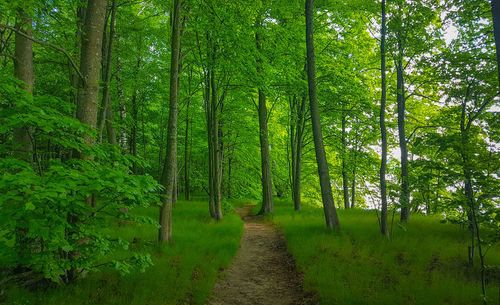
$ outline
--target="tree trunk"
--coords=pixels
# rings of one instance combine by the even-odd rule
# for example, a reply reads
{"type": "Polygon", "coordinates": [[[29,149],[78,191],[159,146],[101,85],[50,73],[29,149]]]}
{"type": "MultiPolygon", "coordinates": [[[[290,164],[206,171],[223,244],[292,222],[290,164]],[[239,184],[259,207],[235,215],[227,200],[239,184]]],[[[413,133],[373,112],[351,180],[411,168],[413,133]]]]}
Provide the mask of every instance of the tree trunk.
{"type": "Polygon", "coordinates": [[[321,189],[326,224],[327,228],[339,228],[339,222],[333,198],[331,187],[327,160],[322,138],[321,123],[317,98],[315,72],[315,60],[313,36],[313,12],[314,0],[306,0],[305,10],[306,22],[306,35],[307,57],[307,68],[310,108],[314,142],[315,146],[315,150],[321,189]]]}
{"type": "Polygon", "coordinates": [[[355,197],[356,185],[356,181],[357,157],[357,148],[358,150],[357,144],[357,140],[356,138],[356,143],[355,145],[353,155],[354,153],[352,167],[353,165],[352,172],[352,176],[351,195],[351,208],[354,208],[355,206],[355,197]]]}
{"type": "Polygon", "coordinates": [[[189,197],[190,193],[189,166],[189,110],[191,99],[192,98],[188,97],[186,108],[186,122],[185,126],[184,159],[184,189],[185,199],[187,202],[190,198],[189,197]]]}
{"type": "Polygon", "coordinates": [[[386,21],[385,0],[382,0],[381,5],[382,22],[381,29],[381,80],[382,84],[381,93],[380,121],[381,137],[381,163],[379,176],[380,178],[380,186],[382,206],[381,213],[380,229],[382,234],[388,236],[387,223],[387,208],[386,179],[387,147],[387,134],[385,122],[386,93],[386,68],[385,57],[386,21]]]}
{"type": "MultiPolygon", "coordinates": [[[[262,205],[259,214],[265,214],[274,212],[271,170],[268,138],[267,119],[267,115],[266,98],[263,89],[259,87],[258,90],[258,106],[259,128],[259,134],[261,158],[261,180],[263,196],[262,197],[262,205]]],[[[255,33],[255,39],[257,52],[260,54],[262,49],[259,33],[255,33]]],[[[263,72],[262,61],[257,57],[257,74],[262,74],[263,72]]]]}
{"type": "Polygon", "coordinates": [[[491,0],[491,7],[493,23],[495,42],[496,50],[497,64],[497,68],[498,74],[499,86],[500,88],[500,5],[499,0],[491,0]]]}
{"type": "MultiPolygon", "coordinates": [[[[213,198],[215,217],[217,221],[223,218],[222,212],[221,197],[221,178],[220,173],[221,169],[220,164],[221,164],[221,160],[219,140],[219,131],[217,90],[215,79],[214,67],[212,67],[211,74],[211,105],[210,103],[212,119],[211,126],[212,138],[211,136],[212,156],[213,159],[212,164],[212,172],[213,176],[211,178],[213,186],[213,198]]],[[[214,47],[213,62],[215,61],[215,49],[214,47]]]]}
{"type": "MultiPolygon", "coordinates": [[[[99,95],[99,87],[102,47],[102,42],[106,12],[108,0],[88,0],[82,39],[80,70],[86,81],[80,80],[77,95],[77,109],[76,114],[79,121],[95,128],[97,124],[98,101],[99,95]]],[[[86,145],[95,145],[95,140],[91,135],[84,135],[86,145]]],[[[80,158],[86,158],[83,154],[80,158]]]]}
{"type": "Polygon", "coordinates": [[[292,197],[294,204],[294,208],[297,212],[301,210],[301,174],[302,156],[303,136],[305,120],[305,113],[306,95],[302,96],[300,103],[299,104],[295,95],[294,95],[290,102],[291,113],[290,124],[290,140],[292,160],[291,161],[291,174],[290,172],[291,179],[292,197]]]}
{"type": "MultiPolygon", "coordinates": [[[[32,41],[20,35],[16,34],[15,37],[15,49],[14,72],[14,76],[18,79],[23,82],[22,87],[31,94],[33,92],[34,82],[34,71],[33,56],[32,41]]],[[[13,130],[13,142],[17,147],[14,154],[17,158],[24,160],[30,163],[32,162],[32,158],[31,154],[32,148],[32,144],[30,139],[29,130],[27,127],[20,127],[13,130]]],[[[32,21],[29,15],[21,9],[19,9],[19,18],[16,23],[16,27],[30,37],[32,36],[32,21]]]]}
{"type": "Polygon", "coordinates": [[[272,192],[271,170],[270,167],[269,144],[268,140],[267,119],[267,114],[266,99],[263,91],[260,89],[258,90],[259,102],[258,108],[259,122],[259,133],[260,145],[261,159],[262,183],[263,199],[262,206],[259,212],[261,214],[273,213],[274,211],[272,192]]]}
{"type": "Polygon", "coordinates": [[[408,222],[410,213],[410,197],[408,175],[408,152],[405,131],[405,103],[404,72],[402,57],[403,57],[403,49],[401,41],[400,32],[398,32],[398,62],[396,66],[397,70],[397,102],[398,124],[399,143],[401,155],[401,192],[400,197],[401,213],[400,222],[408,222]]]}
{"type": "MultiPolygon", "coordinates": [[[[117,7],[116,0],[112,0],[110,28],[107,47],[105,45],[106,53],[106,58],[103,60],[104,64],[104,69],[102,78],[104,83],[103,88],[102,102],[98,117],[98,128],[100,135],[100,140],[102,140],[102,134],[105,126],[107,132],[108,142],[111,144],[116,144],[116,136],[113,125],[112,107],[110,101],[110,93],[111,71],[114,37],[115,37],[116,17],[116,13],[117,7]]],[[[106,34],[106,30],[105,28],[104,34],[106,34]]]]}
{"type": "Polygon", "coordinates": [[[160,181],[164,188],[162,200],[162,206],[160,209],[160,215],[159,242],[165,241],[172,242],[172,194],[174,182],[174,171],[176,170],[177,154],[177,126],[178,104],[178,90],[177,83],[179,68],[178,64],[180,48],[180,26],[181,4],[180,0],[174,0],[173,22],[171,48],[171,62],[170,85],[170,98],[169,117],[167,133],[167,138],[166,153],[162,175],[160,181]]]}
{"type": "Polygon", "coordinates": [[[127,131],[125,127],[125,124],[127,116],[124,94],[123,90],[123,86],[120,75],[121,73],[121,59],[119,56],[117,59],[117,69],[116,73],[117,87],[117,94],[119,99],[120,111],[121,131],[120,129],[119,145],[122,147],[123,151],[127,151],[127,131]]]}
{"type": "Polygon", "coordinates": [[[346,134],[346,116],[344,110],[342,113],[342,132],[341,136],[342,148],[343,155],[342,156],[342,168],[343,190],[343,194],[344,206],[345,210],[350,208],[349,200],[348,187],[349,189],[348,182],[347,172],[346,165],[346,160],[347,156],[346,149],[346,138],[345,140],[346,134]]]}
{"type": "MultiPolygon", "coordinates": [[[[207,134],[208,154],[209,188],[208,192],[209,194],[209,210],[211,218],[216,218],[214,203],[214,169],[213,164],[214,160],[213,155],[213,149],[214,151],[212,136],[213,138],[213,133],[212,128],[213,122],[211,102],[211,75],[210,71],[207,71],[205,77],[205,92],[204,96],[205,104],[205,109],[207,128],[207,134]]],[[[209,53],[207,57],[210,58],[209,53]]]]}

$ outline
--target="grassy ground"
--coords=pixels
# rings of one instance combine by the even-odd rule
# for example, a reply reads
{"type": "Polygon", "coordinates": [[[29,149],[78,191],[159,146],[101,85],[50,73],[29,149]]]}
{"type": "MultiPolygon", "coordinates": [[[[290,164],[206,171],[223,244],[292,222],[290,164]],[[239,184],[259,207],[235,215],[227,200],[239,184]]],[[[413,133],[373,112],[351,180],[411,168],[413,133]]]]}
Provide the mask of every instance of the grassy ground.
{"type": "MultiPolygon", "coordinates": [[[[388,241],[379,234],[376,212],[358,210],[338,211],[342,231],[335,233],[326,232],[322,208],[307,206],[299,213],[294,212],[292,203],[276,202],[274,222],[283,229],[289,250],[295,258],[299,269],[305,273],[305,290],[317,291],[322,304],[346,305],[351,304],[455,304],[471,305],[482,304],[478,262],[474,268],[467,267],[467,250],[469,233],[456,225],[440,223],[438,218],[412,214],[409,224],[402,228],[395,223],[393,240],[388,241]]],[[[488,294],[490,298],[490,304],[499,304],[499,277],[488,284],[488,294]]],[[[500,246],[489,250],[486,260],[489,265],[500,265],[500,246]]]]}
{"type": "MultiPolygon", "coordinates": [[[[35,290],[34,291],[12,288],[7,291],[7,304],[39,304],[48,305],[73,304],[100,304],[113,305],[138,304],[142,305],[167,304],[204,304],[215,282],[219,271],[227,266],[237,250],[243,229],[241,220],[234,214],[228,215],[218,224],[211,220],[208,214],[208,202],[185,202],[181,201],[173,209],[173,246],[159,246],[154,242],[157,237],[157,229],[150,226],[138,226],[131,224],[112,227],[116,235],[131,242],[131,249],[150,252],[155,264],[143,273],[135,272],[122,277],[112,270],[107,270],[96,274],[92,274],[72,285],[35,290]]],[[[135,212],[158,219],[158,208],[149,208],[135,212]]],[[[115,253],[117,257],[124,253],[115,253]]]]}

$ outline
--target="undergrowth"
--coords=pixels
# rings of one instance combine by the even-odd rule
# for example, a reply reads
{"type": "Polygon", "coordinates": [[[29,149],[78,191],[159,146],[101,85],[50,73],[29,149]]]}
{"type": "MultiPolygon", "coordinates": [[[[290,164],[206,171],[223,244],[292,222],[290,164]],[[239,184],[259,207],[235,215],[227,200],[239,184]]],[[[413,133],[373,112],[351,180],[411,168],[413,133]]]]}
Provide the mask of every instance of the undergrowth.
{"type": "MultiPolygon", "coordinates": [[[[157,245],[157,228],[152,226],[141,226],[125,221],[114,221],[108,229],[110,234],[130,242],[130,250],[150,252],[154,265],[143,272],[137,271],[121,277],[117,271],[110,268],[95,274],[89,274],[86,278],[65,286],[56,286],[52,284],[34,289],[10,287],[5,293],[6,304],[36,304],[51,305],[70,304],[74,305],[93,304],[121,305],[130,304],[150,305],[161,304],[204,304],[215,282],[219,271],[227,266],[236,252],[243,229],[241,220],[234,214],[226,215],[218,224],[209,217],[207,202],[190,202],[180,201],[175,206],[173,212],[173,246],[157,245]]],[[[158,207],[133,210],[137,214],[158,219],[158,207]]],[[[113,253],[115,260],[127,254],[127,250],[113,253]]]]}
{"type": "MultiPolygon", "coordinates": [[[[302,211],[294,213],[292,202],[275,202],[275,215],[270,219],[283,230],[289,250],[295,258],[299,270],[305,273],[304,289],[318,293],[322,304],[334,304],[338,305],[359,304],[381,305],[394,304],[461,304],[465,305],[482,304],[479,261],[474,262],[474,268],[467,265],[467,249],[470,233],[456,225],[440,223],[440,218],[421,215],[411,215],[409,224],[397,225],[395,220],[392,239],[388,240],[379,233],[377,217],[374,211],[358,210],[338,210],[341,228],[340,232],[328,232],[325,225],[322,208],[304,205],[302,211]]],[[[499,304],[499,274],[489,274],[487,288],[490,304],[499,304]]],[[[489,266],[500,266],[500,246],[489,249],[486,261],[489,266]]]]}

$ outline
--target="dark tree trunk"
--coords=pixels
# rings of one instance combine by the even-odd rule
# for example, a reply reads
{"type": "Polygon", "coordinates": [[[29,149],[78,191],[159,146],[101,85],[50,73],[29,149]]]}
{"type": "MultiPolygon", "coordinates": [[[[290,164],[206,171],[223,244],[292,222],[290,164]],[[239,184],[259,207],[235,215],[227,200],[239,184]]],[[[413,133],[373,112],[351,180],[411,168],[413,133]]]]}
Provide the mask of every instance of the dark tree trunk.
{"type": "Polygon", "coordinates": [[[295,95],[291,100],[290,105],[291,110],[290,133],[290,141],[292,158],[291,163],[291,177],[292,197],[294,204],[294,208],[297,212],[301,210],[301,178],[302,158],[303,136],[305,120],[305,112],[306,96],[303,95],[299,104],[295,95]]]}
{"type": "Polygon", "coordinates": [[[170,99],[169,116],[167,134],[167,138],[166,153],[162,175],[160,181],[164,188],[162,200],[162,206],[160,209],[160,217],[159,242],[165,241],[172,242],[172,193],[174,186],[174,177],[176,168],[177,156],[177,126],[178,104],[178,88],[177,83],[179,68],[178,64],[180,49],[180,18],[182,7],[180,0],[174,0],[173,22],[171,48],[170,94],[170,99]]]}
{"type": "Polygon", "coordinates": [[[381,79],[382,83],[381,94],[380,120],[381,138],[382,145],[381,150],[381,163],[379,176],[380,178],[380,186],[382,206],[381,213],[380,229],[382,234],[388,236],[387,223],[387,200],[386,179],[387,147],[387,134],[385,122],[386,93],[386,61],[385,57],[386,21],[385,0],[382,0],[381,5],[382,24],[381,27],[381,79]]]}
{"type": "MultiPolygon", "coordinates": [[[[21,35],[17,34],[15,36],[15,45],[14,76],[18,79],[23,82],[22,87],[31,94],[33,92],[34,82],[34,71],[33,56],[32,41],[21,35]]],[[[32,149],[32,144],[30,139],[29,130],[27,127],[20,127],[13,130],[13,142],[16,147],[15,152],[16,157],[31,163],[32,159],[31,153],[32,149]]],[[[29,15],[21,9],[18,9],[19,16],[15,27],[30,37],[32,36],[32,21],[29,15]]]]}
{"type": "Polygon", "coordinates": [[[317,98],[315,72],[315,60],[313,36],[313,11],[314,0],[306,0],[305,10],[306,22],[306,35],[307,57],[307,68],[310,108],[314,142],[315,146],[315,150],[321,189],[326,225],[329,228],[339,228],[339,222],[333,198],[331,187],[327,160],[322,138],[321,123],[317,98]]]}
{"type": "Polygon", "coordinates": [[[185,199],[187,202],[190,198],[190,190],[189,169],[189,115],[189,109],[191,100],[190,96],[187,101],[186,110],[186,117],[185,132],[184,153],[184,189],[185,199]]]}
{"type": "Polygon", "coordinates": [[[117,88],[117,94],[119,99],[120,111],[120,119],[121,127],[119,141],[119,145],[122,147],[123,151],[127,151],[127,130],[125,126],[125,122],[127,117],[127,113],[126,108],[122,82],[121,79],[121,59],[119,56],[117,59],[117,68],[116,72],[117,88]]]}
{"type": "Polygon", "coordinates": [[[355,146],[353,151],[354,157],[353,155],[352,172],[352,176],[351,195],[351,208],[354,208],[355,206],[355,202],[356,182],[356,178],[357,160],[358,146],[357,137],[356,135],[355,142],[355,146]]]}
{"type": "MultiPolygon", "coordinates": [[[[221,190],[221,165],[220,167],[221,161],[219,137],[219,127],[218,110],[217,89],[215,79],[215,73],[213,68],[211,71],[211,105],[210,103],[212,117],[211,124],[212,140],[211,144],[212,148],[212,172],[213,176],[211,178],[213,186],[213,201],[214,205],[215,219],[218,220],[222,219],[221,190]]],[[[214,49],[213,60],[215,62],[215,51],[214,49]]]]}
{"type": "MultiPolygon", "coordinates": [[[[211,102],[211,72],[207,70],[205,77],[205,92],[204,97],[205,109],[207,128],[207,135],[208,153],[209,187],[209,192],[208,190],[209,198],[209,211],[212,218],[216,218],[214,198],[214,170],[213,161],[214,163],[213,152],[214,149],[213,144],[213,122],[211,102]]],[[[211,58],[208,55],[207,58],[211,58]]]]}
{"type": "MultiPolygon", "coordinates": [[[[131,110],[132,122],[130,131],[130,135],[129,146],[130,154],[135,157],[137,156],[137,152],[138,132],[139,116],[138,93],[139,95],[138,86],[138,76],[140,69],[141,61],[141,57],[139,53],[137,60],[135,75],[135,81],[131,101],[131,110]]],[[[136,163],[134,161],[132,168],[133,173],[138,173],[138,168],[136,163]]]]}
{"type": "Polygon", "coordinates": [[[260,145],[261,159],[262,183],[263,199],[262,206],[259,212],[261,214],[273,213],[274,211],[272,192],[272,187],[269,150],[268,134],[267,125],[267,115],[266,98],[263,91],[260,89],[258,90],[259,102],[258,106],[259,120],[259,133],[260,145]]]}
{"type": "MultiPolygon", "coordinates": [[[[76,114],[79,121],[96,128],[97,121],[99,90],[100,70],[101,66],[102,42],[106,12],[108,0],[88,0],[83,30],[80,67],[80,70],[86,81],[80,80],[77,95],[77,109],[76,114]]],[[[85,135],[84,138],[87,145],[95,145],[95,139],[89,135],[85,135]]],[[[82,159],[86,156],[80,156],[82,159]]]]}
{"type": "Polygon", "coordinates": [[[343,194],[344,206],[345,210],[350,208],[349,200],[348,187],[349,189],[348,182],[347,172],[346,165],[346,160],[347,156],[346,147],[346,116],[344,110],[342,113],[342,132],[341,136],[342,148],[342,168],[343,190],[343,194]]]}
{"type": "MultiPolygon", "coordinates": [[[[269,148],[267,122],[267,110],[265,93],[262,88],[258,88],[258,106],[259,128],[259,134],[261,158],[261,179],[263,196],[262,194],[262,206],[258,214],[274,213],[272,182],[269,148]]],[[[257,52],[260,53],[262,48],[261,44],[260,35],[256,32],[255,37],[257,52]]],[[[257,62],[257,74],[263,74],[262,61],[258,57],[257,62]]]]}
{"type": "Polygon", "coordinates": [[[496,51],[497,62],[497,66],[499,81],[499,88],[500,86],[500,5],[499,0],[491,0],[491,7],[493,23],[495,41],[496,51]]]}
{"type": "MultiPolygon", "coordinates": [[[[109,37],[107,43],[104,47],[106,51],[106,57],[103,61],[103,74],[102,79],[104,83],[103,87],[102,102],[98,117],[98,128],[100,135],[100,140],[102,140],[102,134],[104,130],[104,127],[106,127],[108,142],[111,144],[116,144],[116,136],[113,125],[112,107],[110,101],[110,93],[111,71],[114,37],[115,37],[116,15],[117,5],[116,0],[112,0],[111,16],[109,37]]],[[[106,36],[106,28],[103,35],[106,36]]]]}
{"type": "Polygon", "coordinates": [[[400,197],[401,213],[400,222],[408,222],[410,213],[410,199],[408,169],[408,152],[405,131],[405,102],[404,71],[402,58],[403,56],[403,49],[401,41],[400,32],[398,32],[398,62],[396,66],[397,70],[397,102],[398,124],[399,143],[401,155],[401,192],[400,197]]]}

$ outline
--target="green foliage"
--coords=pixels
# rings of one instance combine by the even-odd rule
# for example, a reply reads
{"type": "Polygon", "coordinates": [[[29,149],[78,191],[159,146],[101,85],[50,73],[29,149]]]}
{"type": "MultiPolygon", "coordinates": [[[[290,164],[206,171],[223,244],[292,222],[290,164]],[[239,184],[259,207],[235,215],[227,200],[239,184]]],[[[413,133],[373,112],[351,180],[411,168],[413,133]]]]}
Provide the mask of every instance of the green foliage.
{"type": "Polygon", "coordinates": [[[138,222],[154,224],[152,219],[132,217],[128,212],[136,207],[154,205],[158,202],[159,185],[148,175],[131,175],[130,168],[133,162],[144,163],[139,159],[124,155],[115,147],[108,145],[85,147],[81,135],[90,129],[64,114],[71,108],[61,101],[45,97],[32,99],[19,88],[16,83],[3,77],[0,86],[1,101],[0,116],[1,125],[0,136],[7,138],[12,128],[22,127],[28,130],[33,148],[28,159],[21,159],[13,155],[5,155],[12,147],[8,141],[0,145],[4,157],[0,159],[0,237],[1,268],[19,268],[36,271],[44,277],[56,282],[72,280],[84,271],[95,271],[107,264],[112,264],[123,273],[128,273],[132,267],[142,269],[152,264],[149,255],[137,253],[118,261],[105,260],[108,253],[117,247],[126,248],[127,243],[103,233],[101,229],[107,225],[110,220],[118,218],[138,222]],[[37,149],[40,144],[49,142],[58,147],[60,158],[46,158],[55,151],[37,149]],[[65,156],[73,151],[84,154],[89,160],[70,159],[65,156]],[[94,200],[98,204],[90,204],[94,200]]]}
{"type": "MultiPolygon", "coordinates": [[[[5,303],[14,305],[23,304],[37,304],[56,305],[67,302],[77,305],[117,304],[124,305],[139,305],[148,304],[152,305],[179,304],[205,304],[207,299],[221,269],[227,267],[238,247],[243,228],[240,218],[233,214],[228,214],[218,223],[210,219],[207,212],[208,202],[191,202],[180,201],[174,206],[173,215],[175,232],[173,245],[160,246],[156,244],[157,230],[155,226],[139,226],[133,222],[114,219],[101,231],[130,245],[128,250],[117,248],[108,253],[108,259],[123,263],[122,257],[130,256],[130,251],[138,253],[150,253],[154,267],[146,269],[144,273],[134,269],[128,274],[120,276],[113,266],[103,267],[100,272],[92,273],[77,282],[65,286],[55,285],[36,290],[11,287],[5,291],[5,303]]],[[[145,208],[141,207],[129,212],[132,217],[158,218],[158,208],[154,207],[145,208]]]]}

